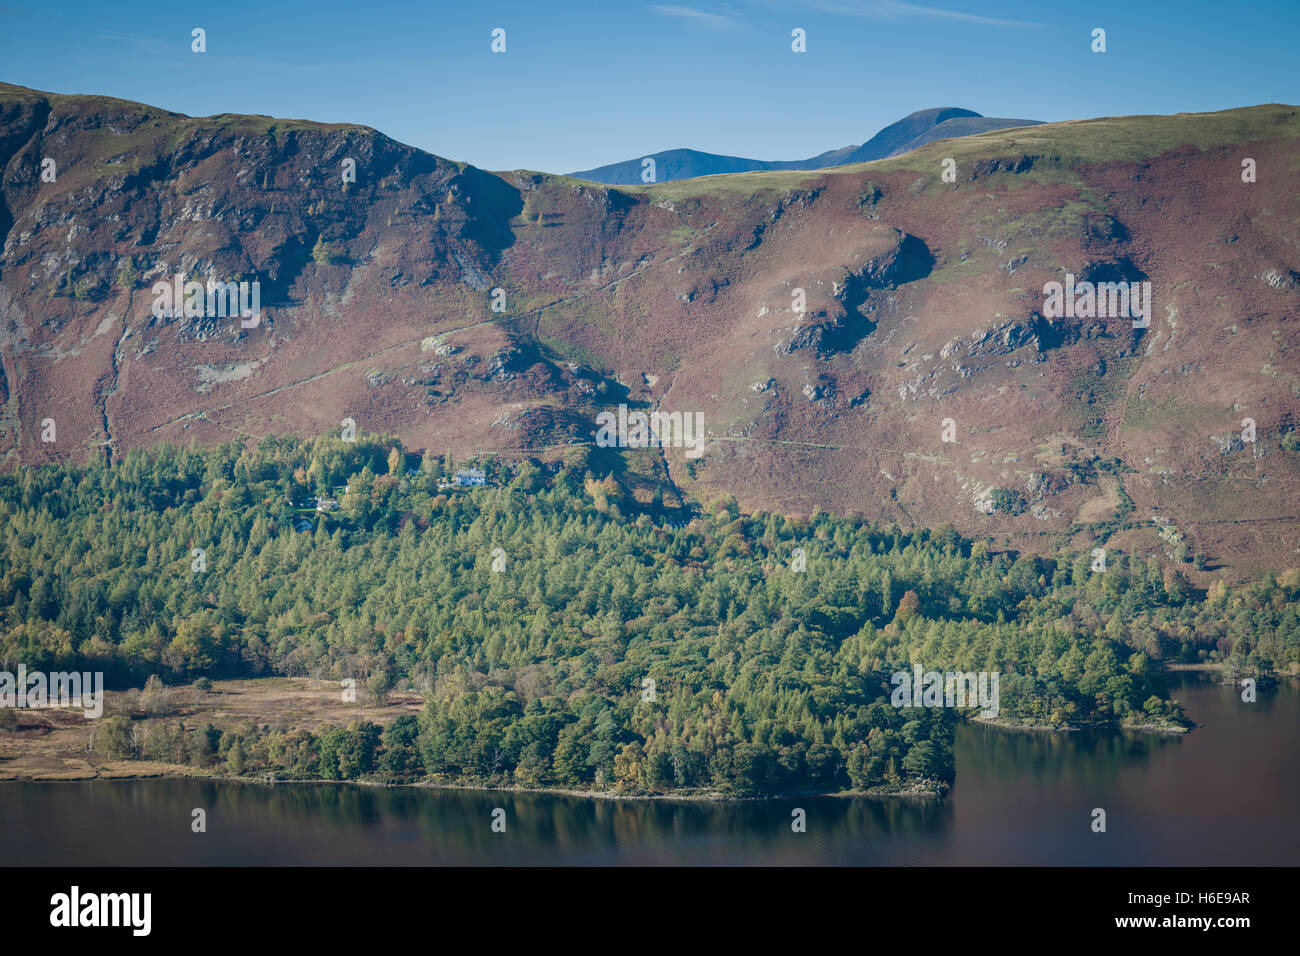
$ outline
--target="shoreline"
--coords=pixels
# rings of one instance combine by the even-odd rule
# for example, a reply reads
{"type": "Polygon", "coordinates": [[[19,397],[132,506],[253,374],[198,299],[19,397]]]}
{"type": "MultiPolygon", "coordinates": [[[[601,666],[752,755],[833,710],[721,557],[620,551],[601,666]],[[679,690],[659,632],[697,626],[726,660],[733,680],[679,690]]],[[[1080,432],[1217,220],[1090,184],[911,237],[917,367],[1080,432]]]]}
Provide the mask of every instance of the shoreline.
{"type": "Polygon", "coordinates": [[[333,780],[276,777],[234,776],[206,772],[201,769],[177,764],[152,764],[140,768],[141,772],[117,772],[118,766],[109,767],[110,773],[73,775],[67,773],[43,775],[21,774],[0,778],[0,787],[7,783],[47,783],[126,782],[140,780],[183,779],[267,786],[345,785],[381,789],[410,789],[488,793],[532,794],[618,801],[660,801],[718,803],[765,801],[803,797],[828,798],[921,799],[942,799],[950,788],[853,791],[800,791],[750,796],[731,795],[716,791],[690,791],[678,793],[641,793],[606,790],[580,790],[558,787],[526,787],[515,784],[491,785],[428,781],[401,783],[369,779],[333,780]]]}
{"type": "Polygon", "coordinates": [[[1200,725],[1194,723],[1186,727],[1165,722],[1134,724],[1125,724],[1121,722],[1085,722],[1076,724],[1054,725],[1039,723],[1032,723],[1002,718],[984,718],[976,716],[969,719],[972,723],[1007,731],[1069,734],[1087,731],[1120,732],[1129,732],[1175,736],[1185,735],[1200,725]]]}

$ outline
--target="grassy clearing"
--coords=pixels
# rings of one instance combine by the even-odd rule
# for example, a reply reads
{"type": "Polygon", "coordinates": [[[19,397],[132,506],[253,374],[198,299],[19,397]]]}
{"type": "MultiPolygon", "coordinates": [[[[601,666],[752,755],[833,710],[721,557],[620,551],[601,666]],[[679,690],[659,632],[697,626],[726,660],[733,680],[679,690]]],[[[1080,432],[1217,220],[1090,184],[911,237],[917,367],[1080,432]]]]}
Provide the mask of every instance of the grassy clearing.
{"type": "MultiPolygon", "coordinates": [[[[319,732],[322,728],[344,726],[354,721],[370,721],[384,726],[403,713],[420,713],[424,698],[413,694],[393,695],[385,705],[365,701],[359,690],[355,704],[345,701],[338,681],[318,681],[307,678],[266,678],[213,682],[212,689],[205,692],[190,684],[167,689],[172,705],[165,717],[183,720],[188,727],[209,723],[223,730],[245,722],[319,732]]],[[[76,710],[22,710],[14,713],[14,724],[0,729],[0,780],[50,780],[121,779],[140,777],[203,775],[203,771],[190,766],[148,761],[110,759],[95,752],[91,746],[99,721],[86,719],[76,710]]],[[[104,714],[129,713],[137,721],[146,717],[131,712],[130,692],[106,691],[104,714]]]]}

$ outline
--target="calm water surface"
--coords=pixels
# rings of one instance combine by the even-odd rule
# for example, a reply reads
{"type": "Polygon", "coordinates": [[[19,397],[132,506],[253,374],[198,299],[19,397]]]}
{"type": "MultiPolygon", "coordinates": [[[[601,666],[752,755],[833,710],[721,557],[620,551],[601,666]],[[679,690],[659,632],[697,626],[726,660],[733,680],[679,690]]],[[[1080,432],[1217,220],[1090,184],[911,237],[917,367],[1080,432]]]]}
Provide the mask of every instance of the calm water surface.
{"type": "Polygon", "coordinates": [[[333,785],[262,785],[186,780],[0,784],[0,861],[7,865],[275,865],[598,864],[1048,865],[1165,864],[1297,865],[1300,858],[1300,682],[1289,680],[1246,705],[1237,691],[1193,675],[1176,694],[1199,727],[1181,739],[1131,734],[1030,735],[967,725],[958,731],[956,784],[945,801],[800,798],[730,804],[592,800],[542,795],[379,789],[333,785]],[[492,834],[489,820],[494,806],[507,809],[508,832],[492,834]],[[807,810],[807,833],[791,833],[790,812],[796,806],[807,810]],[[207,809],[208,833],[190,832],[191,809],[207,809]],[[1091,810],[1106,809],[1108,833],[1090,832],[1091,810]]]}

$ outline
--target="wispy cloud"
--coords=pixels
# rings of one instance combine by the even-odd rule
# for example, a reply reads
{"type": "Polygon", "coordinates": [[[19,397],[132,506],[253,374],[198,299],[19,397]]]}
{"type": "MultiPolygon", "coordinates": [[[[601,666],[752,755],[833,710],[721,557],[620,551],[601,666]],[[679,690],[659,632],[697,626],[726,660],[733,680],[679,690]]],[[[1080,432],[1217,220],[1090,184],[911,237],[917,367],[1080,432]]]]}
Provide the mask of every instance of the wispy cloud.
{"type": "MultiPolygon", "coordinates": [[[[102,40],[119,47],[133,47],[133,53],[148,53],[153,54],[169,52],[168,48],[157,38],[133,33],[120,34],[116,33],[103,33],[97,35],[97,39],[102,40]]],[[[189,40],[186,36],[183,46],[189,48],[189,40]]],[[[174,52],[176,48],[174,43],[169,51],[174,52]]]]}
{"type": "MultiPolygon", "coordinates": [[[[231,69],[295,74],[334,73],[348,61],[338,61],[307,63],[293,63],[271,58],[241,55],[224,55],[216,51],[203,54],[201,58],[192,53],[188,34],[177,42],[164,42],[158,38],[132,33],[100,33],[96,38],[110,45],[115,56],[125,49],[133,56],[148,55],[152,57],[174,57],[164,63],[168,67],[212,64],[231,69]]],[[[386,65],[394,61],[379,61],[386,65]]],[[[163,66],[163,60],[155,65],[163,66]]]]}
{"type": "Polygon", "coordinates": [[[908,3],[897,0],[807,0],[803,5],[822,13],[847,15],[876,20],[897,21],[909,18],[954,21],[989,26],[1011,28],[1033,28],[1043,26],[1038,23],[1005,19],[908,3]]]}
{"type": "Polygon", "coordinates": [[[696,26],[713,29],[727,29],[739,25],[739,21],[724,15],[706,12],[691,7],[656,5],[649,8],[658,15],[677,18],[696,26]]]}

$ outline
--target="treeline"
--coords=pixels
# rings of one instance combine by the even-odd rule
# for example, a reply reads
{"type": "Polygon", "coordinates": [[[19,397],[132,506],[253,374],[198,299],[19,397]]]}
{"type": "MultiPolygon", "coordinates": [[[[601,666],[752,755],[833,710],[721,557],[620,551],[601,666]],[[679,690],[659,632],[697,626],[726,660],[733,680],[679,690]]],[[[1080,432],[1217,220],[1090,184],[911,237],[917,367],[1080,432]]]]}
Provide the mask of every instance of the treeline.
{"type": "Polygon", "coordinates": [[[523,702],[512,692],[498,689],[462,696],[450,708],[431,701],[422,715],[401,714],[384,726],[364,720],[316,733],[248,720],[223,728],[201,719],[133,718],[119,713],[104,718],[92,728],[93,749],[105,757],[186,764],[215,773],[290,780],[368,780],[390,783],[424,782],[607,790],[640,793],[705,790],[740,796],[807,790],[944,791],[952,778],[952,730],[956,719],[951,711],[927,710],[918,717],[877,702],[843,726],[860,744],[840,738],[811,746],[760,737],[748,741],[702,733],[684,741],[652,730],[648,740],[624,733],[612,709],[592,699],[578,716],[555,700],[523,702]]]}
{"type": "MultiPolygon", "coordinates": [[[[735,792],[900,785],[951,778],[951,715],[941,710],[896,710],[887,701],[896,670],[999,671],[1002,716],[1049,722],[1179,720],[1156,663],[1162,660],[1226,660],[1242,670],[1295,669],[1300,661],[1299,572],[1198,593],[1175,568],[1112,553],[1104,573],[1092,572],[1088,553],[1048,559],[994,552],[949,530],[910,532],[822,514],[808,520],[742,514],[728,502],[680,529],[665,528],[637,510],[614,477],[592,474],[581,451],[556,468],[484,462],[499,487],[447,494],[436,487],[455,462],[407,454],[394,440],[362,437],[358,441],[265,439],[254,448],[135,450],[115,465],[47,466],[0,475],[0,604],[4,606],[0,661],[46,669],[102,669],[111,684],[276,674],[349,679],[377,699],[399,686],[426,694],[409,773],[441,779],[509,780],[529,785],[720,788],[735,792]],[[338,491],[339,510],[295,532],[295,506],[338,491]]],[[[333,775],[338,747],[309,735],[272,757],[270,730],[237,734],[240,771],[333,775]]],[[[379,773],[391,748],[380,734],[362,733],[358,775],[379,773]]],[[[193,751],[196,728],[185,727],[185,762],[230,761],[232,741],[193,751]]]]}

